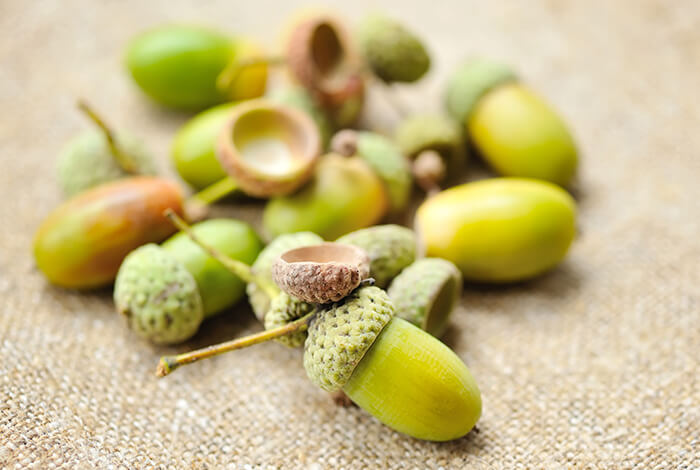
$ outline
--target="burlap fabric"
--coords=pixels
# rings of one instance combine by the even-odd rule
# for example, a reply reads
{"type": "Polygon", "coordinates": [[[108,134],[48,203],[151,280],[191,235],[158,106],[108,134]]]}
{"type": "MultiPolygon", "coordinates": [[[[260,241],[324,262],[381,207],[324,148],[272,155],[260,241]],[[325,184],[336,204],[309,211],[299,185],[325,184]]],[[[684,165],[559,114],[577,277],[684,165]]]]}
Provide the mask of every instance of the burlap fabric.
{"type": "MultiPolygon", "coordinates": [[[[62,143],[88,125],[74,108],[75,98],[85,97],[112,122],[146,136],[166,170],[170,137],[187,116],[158,109],[140,96],[124,75],[119,58],[126,40],[137,31],[166,20],[205,22],[260,37],[276,28],[295,7],[276,0],[191,2],[4,1],[0,2],[0,248],[0,467],[15,468],[581,468],[700,469],[700,240],[700,5],[695,1],[589,1],[503,2],[465,1],[411,3],[395,0],[383,6],[429,37],[436,67],[427,81],[398,95],[422,109],[438,107],[440,86],[454,62],[469,54],[484,53],[508,61],[561,111],[574,130],[583,153],[580,189],[580,234],[565,264],[541,279],[508,288],[468,288],[446,338],[472,370],[481,387],[485,408],[476,432],[452,443],[423,443],[388,430],[358,408],[341,408],[306,379],[300,353],[272,342],[183,369],[160,381],[152,375],[159,355],[210,343],[260,329],[247,307],[208,322],[194,340],[178,349],[153,348],[129,331],[114,312],[109,291],[81,294],[49,287],[33,265],[30,249],[33,231],[59,199],[53,162],[62,143]]],[[[259,220],[256,204],[217,208],[217,213],[259,220]]],[[[350,18],[357,19],[372,1],[333,2],[350,18]]],[[[379,119],[382,94],[372,93],[371,119],[379,119]]]]}

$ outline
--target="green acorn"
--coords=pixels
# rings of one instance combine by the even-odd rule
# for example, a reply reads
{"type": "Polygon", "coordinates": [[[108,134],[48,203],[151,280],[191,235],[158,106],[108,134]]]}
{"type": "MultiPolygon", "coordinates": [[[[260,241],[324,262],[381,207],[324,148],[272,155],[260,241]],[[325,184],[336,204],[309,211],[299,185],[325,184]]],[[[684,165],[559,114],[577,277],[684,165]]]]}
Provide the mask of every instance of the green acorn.
{"type": "MultiPolygon", "coordinates": [[[[441,158],[445,167],[445,174],[456,178],[464,171],[467,159],[466,144],[463,131],[459,123],[447,116],[440,114],[418,114],[409,117],[402,121],[397,128],[394,137],[395,141],[404,155],[415,161],[426,151],[435,151],[441,158]]],[[[414,176],[416,167],[414,163],[414,176]]],[[[434,181],[438,184],[442,181],[434,181]]]]}
{"type": "MultiPolygon", "coordinates": [[[[276,259],[282,254],[292,249],[305,246],[315,245],[323,242],[322,238],[314,233],[310,232],[296,232],[298,233],[284,234],[277,237],[262,250],[251,267],[252,273],[259,278],[265,279],[272,284],[272,266],[276,259]]],[[[264,290],[256,283],[247,283],[246,289],[252,309],[259,321],[263,322],[266,315],[270,308],[270,298],[264,290]]]]}
{"type": "Polygon", "coordinates": [[[391,211],[395,213],[405,209],[409,200],[412,187],[411,170],[407,159],[397,146],[389,139],[379,134],[366,131],[357,131],[345,129],[336,133],[331,142],[331,150],[339,154],[349,157],[356,155],[363,159],[382,180],[387,190],[391,205],[391,211]]]}
{"type": "Polygon", "coordinates": [[[423,77],[430,67],[430,58],[421,40],[412,32],[396,21],[381,15],[374,14],[365,18],[359,29],[359,42],[362,53],[374,74],[384,82],[414,82],[423,77]]]}
{"type": "Polygon", "coordinates": [[[416,238],[414,232],[408,228],[397,225],[390,224],[361,229],[338,238],[335,242],[353,245],[362,249],[367,253],[370,259],[370,275],[375,281],[375,285],[384,289],[402,270],[414,262],[416,255],[416,238]]]}
{"type": "Polygon", "coordinates": [[[203,305],[195,279],[183,265],[157,245],[149,244],[136,249],[126,257],[121,267],[115,283],[114,298],[117,311],[126,317],[129,325],[137,334],[157,344],[171,344],[183,341],[196,333],[204,317],[203,305]]]}
{"type": "Polygon", "coordinates": [[[437,337],[441,336],[446,327],[449,316],[456,306],[462,294],[463,284],[461,272],[454,264],[446,260],[438,258],[423,258],[410,265],[395,278],[388,290],[388,294],[396,306],[398,316],[406,320],[437,337]]]}
{"type": "Polygon", "coordinates": [[[61,151],[58,160],[57,168],[59,185],[66,196],[72,196],[85,190],[106,182],[133,175],[154,175],[156,171],[154,160],[152,155],[142,140],[126,132],[115,134],[94,111],[82,102],[78,106],[100,129],[87,131],[70,140],[61,151]]]}

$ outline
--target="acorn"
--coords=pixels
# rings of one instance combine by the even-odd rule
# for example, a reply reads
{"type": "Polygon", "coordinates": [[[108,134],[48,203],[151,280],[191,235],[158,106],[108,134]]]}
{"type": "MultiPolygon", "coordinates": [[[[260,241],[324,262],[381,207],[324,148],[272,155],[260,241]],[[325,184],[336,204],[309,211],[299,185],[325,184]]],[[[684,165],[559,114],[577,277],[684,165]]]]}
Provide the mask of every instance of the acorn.
{"type": "Polygon", "coordinates": [[[548,181],[566,187],[573,180],[578,162],[578,157],[575,143],[565,123],[547,103],[517,80],[514,72],[505,65],[484,59],[474,59],[459,66],[447,83],[446,102],[449,113],[464,126],[474,147],[492,168],[501,175],[534,178],[548,181]]]}
{"type": "MultiPolygon", "coordinates": [[[[282,254],[292,249],[304,246],[315,245],[323,242],[322,238],[314,233],[310,232],[299,232],[280,235],[272,240],[260,253],[251,267],[251,271],[257,278],[266,280],[272,284],[272,266],[276,259],[282,254]]],[[[246,287],[249,302],[255,315],[259,321],[264,322],[266,315],[271,308],[271,297],[255,282],[249,282],[246,287]]]]}
{"type": "Polygon", "coordinates": [[[290,250],[279,256],[272,266],[272,276],[275,283],[285,292],[305,302],[322,304],[337,301],[359,286],[360,282],[369,276],[370,259],[365,251],[355,246],[338,243],[325,243],[321,244],[303,247],[290,250]]]}
{"type": "Polygon", "coordinates": [[[142,140],[126,132],[115,133],[96,112],[85,103],[81,101],[78,106],[99,129],[85,132],[68,141],[59,154],[57,167],[59,184],[65,196],[72,196],[100,184],[129,176],[140,175],[155,175],[156,169],[153,156],[142,140]]]}
{"type": "Polygon", "coordinates": [[[428,113],[409,116],[400,123],[395,132],[394,139],[403,154],[413,161],[413,169],[414,177],[418,179],[419,186],[424,188],[428,185],[441,185],[448,180],[457,180],[465,170],[467,159],[466,144],[463,131],[458,122],[451,118],[442,114],[428,113]],[[433,162],[430,157],[425,157],[425,152],[433,152],[440,157],[441,162],[433,162]],[[428,178],[427,182],[421,181],[422,178],[428,178]]]}
{"type": "Polygon", "coordinates": [[[434,337],[395,315],[395,307],[385,291],[373,286],[362,286],[339,302],[320,307],[305,316],[279,328],[188,353],[160,358],[157,376],[165,376],[181,365],[297,332],[308,330],[304,351],[304,366],[311,381],[326,391],[343,391],[354,402],[391,428],[416,438],[434,441],[446,441],[462,437],[473,428],[481,414],[481,399],[478,387],[467,367],[455,353],[434,337]]]}
{"type": "Polygon", "coordinates": [[[417,240],[413,231],[405,227],[390,224],[361,229],[350,233],[338,238],[335,242],[357,246],[366,252],[370,260],[369,276],[374,279],[375,285],[381,288],[386,288],[392,280],[405,268],[415,261],[417,240]]]}
{"type": "Polygon", "coordinates": [[[356,157],[348,158],[332,153],[321,157],[310,182],[294,194],[273,198],[266,205],[263,212],[263,226],[268,237],[272,238],[282,234],[303,231],[309,231],[319,234],[322,238],[332,240],[352,231],[376,224],[386,215],[390,207],[388,192],[382,181],[362,158],[356,157]]]}
{"type": "Polygon", "coordinates": [[[385,83],[400,82],[414,82],[423,77],[430,67],[430,57],[422,41],[411,31],[398,22],[382,15],[373,14],[366,17],[361,24],[358,33],[358,39],[363,56],[374,74],[385,83]]]}
{"type": "Polygon", "coordinates": [[[362,70],[362,60],[347,32],[342,22],[331,14],[324,12],[314,12],[303,16],[291,26],[286,46],[286,58],[290,72],[299,83],[310,91],[319,104],[325,109],[334,125],[341,127],[352,125],[357,119],[364,105],[365,86],[362,70]]]}
{"type": "Polygon", "coordinates": [[[463,286],[462,274],[454,264],[446,260],[438,258],[422,258],[404,269],[392,282],[387,292],[396,307],[397,315],[436,337],[440,337],[444,332],[447,326],[449,317],[454,310],[462,294],[463,286]]]}
{"type": "MultiPolygon", "coordinates": [[[[244,282],[209,255],[183,234],[176,234],[160,246],[151,244],[140,247],[126,257],[120,268],[115,281],[114,300],[118,312],[127,318],[129,326],[141,336],[157,344],[171,344],[184,341],[195,334],[203,320],[237,303],[244,296],[244,282]]],[[[226,219],[214,219],[196,224],[191,228],[194,234],[230,258],[250,263],[262,248],[262,243],[249,225],[241,221],[226,219]]]]}
{"type": "Polygon", "coordinates": [[[398,213],[405,209],[409,201],[411,189],[411,170],[407,159],[398,147],[389,139],[379,134],[366,131],[357,131],[347,129],[337,132],[330,143],[332,151],[348,157],[357,156],[364,160],[382,180],[388,192],[392,213],[398,213]]]}

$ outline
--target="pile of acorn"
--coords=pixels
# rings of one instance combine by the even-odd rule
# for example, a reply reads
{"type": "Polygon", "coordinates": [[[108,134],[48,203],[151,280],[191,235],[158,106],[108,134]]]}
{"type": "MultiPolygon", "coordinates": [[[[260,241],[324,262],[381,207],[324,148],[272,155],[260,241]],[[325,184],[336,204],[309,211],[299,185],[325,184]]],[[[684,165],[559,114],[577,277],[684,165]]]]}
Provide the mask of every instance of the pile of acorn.
{"type": "Polygon", "coordinates": [[[458,438],[471,430],[482,412],[478,387],[462,360],[439,340],[462,294],[463,282],[504,283],[526,280],[547,271],[563,259],[575,235],[575,202],[564,188],[574,179],[578,156],[570,132],[552,109],[520,82],[509,67],[483,58],[466,61],[454,71],[445,91],[446,113],[406,115],[392,136],[352,128],[361,113],[367,86],[380,86],[390,95],[394,84],[416,82],[430,69],[430,58],[422,41],[398,22],[376,14],[365,19],[353,35],[336,16],[316,10],[298,17],[288,30],[283,54],[272,57],[249,40],[234,39],[206,28],[166,25],[138,36],[129,44],[125,62],[134,81],[147,96],[166,107],[201,111],[178,131],[172,143],[172,161],[183,180],[198,192],[186,200],[177,183],[156,176],[154,160],[141,139],[112,129],[85,103],[80,106],[98,128],[70,141],[59,157],[59,183],[69,199],[52,212],[38,230],[34,242],[35,263],[51,283],[68,288],[87,289],[114,284],[114,305],[133,331],[156,344],[174,344],[192,337],[206,318],[232,308],[246,295],[265,331],[192,352],[162,358],[157,370],[160,377],[189,362],[272,339],[291,347],[304,347],[304,366],[311,381],[326,391],[343,391],[349,399],[392,428],[417,438],[440,441],[458,438]],[[207,206],[233,193],[266,199],[262,218],[267,247],[249,224],[235,219],[206,219],[207,206]],[[440,190],[463,177],[468,155],[476,152],[500,177],[440,190]],[[415,216],[414,230],[395,224],[374,225],[405,213],[414,185],[427,193],[415,216]],[[268,73],[273,66],[288,71],[287,80],[268,91],[268,73]]]}

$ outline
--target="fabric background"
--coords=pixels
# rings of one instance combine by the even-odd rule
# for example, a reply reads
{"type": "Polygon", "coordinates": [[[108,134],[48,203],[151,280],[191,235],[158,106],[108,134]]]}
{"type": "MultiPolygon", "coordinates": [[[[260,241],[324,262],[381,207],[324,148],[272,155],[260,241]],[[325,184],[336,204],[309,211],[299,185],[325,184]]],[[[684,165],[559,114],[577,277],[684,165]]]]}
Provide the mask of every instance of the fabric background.
{"type": "MultiPolygon", "coordinates": [[[[438,109],[443,78],[460,59],[475,54],[491,55],[513,64],[528,83],[560,110],[577,137],[583,156],[578,190],[580,234],[567,260],[549,275],[525,284],[499,288],[468,287],[446,340],[470,366],[482,390],[484,411],[476,432],[452,443],[424,443],[390,431],[358,408],[340,408],[305,378],[300,352],[270,343],[188,367],[161,381],[152,376],[159,355],[207,344],[260,329],[246,306],[208,322],[193,340],[179,348],[154,348],[134,336],[114,313],[109,290],[80,294],[49,286],[35,268],[29,251],[34,230],[60,199],[53,164],[63,142],[89,125],[73,105],[78,96],[88,99],[115,127],[131,129],[147,138],[167,173],[170,138],[188,116],[159,109],[141,96],[124,73],[120,56],[127,38],[150,26],[173,19],[206,23],[275,44],[276,32],[296,6],[275,0],[190,2],[168,1],[0,1],[0,8],[0,341],[0,467],[27,468],[587,468],[700,469],[700,269],[700,93],[700,5],[693,0],[492,2],[465,0],[437,2],[386,1],[381,6],[427,37],[436,64],[427,80],[398,94],[415,109],[438,109]]],[[[390,127],[393,116],[374,92],[368,120],[390,127]]],[[[257,204],[218,207],[216,212],[258,222],[257,204]]],[[[359,19],[373,1],[331,2],[351,20],[359,19]]]]}

